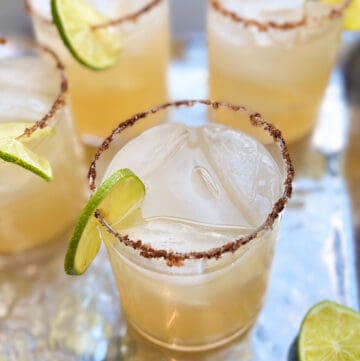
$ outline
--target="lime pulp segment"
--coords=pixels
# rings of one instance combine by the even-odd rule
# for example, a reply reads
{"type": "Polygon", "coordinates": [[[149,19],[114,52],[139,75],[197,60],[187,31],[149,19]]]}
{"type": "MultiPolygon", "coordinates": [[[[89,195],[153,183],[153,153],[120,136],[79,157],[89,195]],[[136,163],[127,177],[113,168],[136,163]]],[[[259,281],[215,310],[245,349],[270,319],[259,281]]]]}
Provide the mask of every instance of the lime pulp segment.
{"type": "Polygon", "coordinates": [[[298,341],[298,356],[300,361],[317,361],[321,360],[342,361],[355,361],[360,360],[360,313],[331,301],[324,301],[317,304],[309,310],[304,319],[302,324],[298,341]]]}
{"type": "Polygon", "coordinates": [[[99,209],[106,218],[110,224],[120,221],[127,216],[139,206],[145,194],[145,187],[141,180],[129,169],[120,169],[114,173],[102,183],[87,203],[81,214],[69,244],[65,259],[65,273],[72,275],[80,275],[84,273],[95,257],[101,245],[101,241],[96,228],[100,225],[94,216],[95,209],[99,209]]]}

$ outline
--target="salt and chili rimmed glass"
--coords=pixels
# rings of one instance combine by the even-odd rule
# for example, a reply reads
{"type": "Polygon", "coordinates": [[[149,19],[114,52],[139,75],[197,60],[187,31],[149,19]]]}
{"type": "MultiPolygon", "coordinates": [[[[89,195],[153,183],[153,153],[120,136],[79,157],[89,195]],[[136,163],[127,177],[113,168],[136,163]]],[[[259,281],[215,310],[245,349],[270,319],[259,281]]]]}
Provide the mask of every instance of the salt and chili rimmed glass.
{"type": "MultiPolygon", "coordinates": [[[[189,144],[194,143],[200,128],[190,128],[183,130],[184,125],[172,124],[174,119],[190,124],[198,124],[199,108],[204,106],[216,111],[224,110],[226,115],[235,112],[242,115],[241,121],[249,122],[256,129],[258,137],[268,136],[268,151],[265,162],[253,152],[264,147],[254,140],[247,138],[245,147],[233,148],[240,158],[232,165],[234,174],[247,167],[249,171],[240,172],[240,185],[248,189],[248,184],[256,184],[252,189],[261,192],[277,189],[272,195],[280,195],[271,203],[252,204],[247,208],[251,212],[261,204],[266,204],[258,221],[252,228],[231,230],[222,225],[223,235],[229,232],[225,241],[214,247],[206,241],[195,246],[183,241],[184,235],[179,236],[182,230],[167,234],[175,243],[154,245],[153,240],[134,238],[134,231],[138,226],[124,230],[125,224],[134,221],[126,221],[120,225],[110,225],[100,210],[95,213],[100,223],[99,233],[105,243],[118,287],[123,310],[128,322],[144,336],[159,345],[182,351],[196,351],[210,349],[226,343],[245,333],[255,322],[262,305],[279,225],[279,216],[292,192],[291,186],[294,172],[288,152],[280,131],[267,122],[257,113],[250,113],[243,107],[226,103],[203,100],[168,103],[138,114],[120,124],[104,142],[97,152],[89,170],[90,189],[95,190],[96,178],[103,160],[108,161],[106,154],[121,150],[113,159],[110,166],[112,172],[119,155],[125,150],[125,166],[132,168],[141,178],[143,169],[151,167],[153,162],[157,164],[171,164],[174,154],[187,145],[183,143],[175,143],[187,136],[189,144]],[[254,170],[259,164],[272,171],[267,176],[276,168],[279,172],[280,188],[272,180],[252,179],[261,170],[254,170]],[[130,139],[125,133],[135,127],[134,135],[151,127],[150,131],[143,133],[140,141],[133,140],[124,145],[124,139],[130,139]],[[166,110],[168,121],[155,128],[150,118],[166,110]],[[147,145],[151,131],[155,144],[147,145]],[[156,159],[160,155],[168,160],[156,159]],[[181,137],[176,136],[180,128],[181,137]],[[144,157],[139,164],[138,159],[144,157]],[[167,125],[172,129],[166,130],[167,125]]],[[[189,173],[179,168],[174,178],[179,180],[175,189],[173,184],[160,184],[159,198],[165,195],[170,187],[174,193],[181,194],[182,184],[186,184],[189,173]]],[[[205,120],[206,130],[218,134],[229,128],[205,120]]],[[[147,193],[142,210],[144,218],[146,198],[153,191],[148,187],[157,187],[154,183],[148,184],[148,179],[144,176],[147,193]]],[[[182,196],[176,203],[196,210],[197,204],[186,206],[191,199],[182,196]]],[[[204,167],[201,172],[204,181],[210,184],[212,175],[204,167]]],[[[160,201],[164,205],[175,203],[171,198],[160,201]]],[[[229,139],[219,147],[220,154],[225,143],[228,148],[231,143],[229,139]]],[[[160,166],[154,171],[161,175],[166,171],[160,166]]],[[[190,238],[201,237],[202,231],[192,235],[190,230],[190,238]]],[[[205,235],[213,236],[206,229],[207,225],[203,222],[205,235]]],[[[147,207],[158,207],[156,200],[147,207]]],[[[213,148],[208,157],[216,154],[213,148]]],[[[193,172],[198,173],[199,167],[195,166],[193,172]]],[[[229,180],[233,174],[226,173],[229,180]]]]}
{"type": "Polygon", "coordinates": [[[145,109],[167,99],[167,67],[169,59],[169,40],[168,7],[167,0],[143,0],[129,1],[113,0],[109,2],[88,1],[111,20],[103,26],[111,26],[119,32],[123,46],[118,62],[113,68],[99,72],[90,70],[77,63],[64,46],[50,17],[50,1],[26,0],[27,7],[32,17],[35,30],[38,41],[56,50],[65,63],[70,85],[70,92],[75,120],[79,130],[85,142],[89,144],[99,144],[99,140],[111,131],[114,119],[124,119],[140,109],[145,109]]]}
{"type": "MultiPolygon", "coordinates": [[[[9,255],[37,248],[46,244],[53,244],[61,239],[65,240],[76,219],[85,199],[85,188],[83,184],[84,168],[81,158],[81,152],[73,125],[67,99],[67,82],[62,64],[54,52],[44,47],[3,41],[0,45],[0,122],[35,122],[34,126],[24,130],[23,138],[35,134],[38,130],[47,126],[53,127],[54,132],[27,143],[31,150],[49,160],[53,170],[53,181],[47,182],[31,172],[11,163],[0,161],[0,196],[1,200],[0,239],[0,255],[9,255]]],[[[26,253],[27,259],[30,253],[26,253]]]]}
{"type": "MultiPolygon", "coordinates": [[[[344,10],[348,4],[348,0],[339,5],[326,4],[320,1],[274,2],[258,2],[219,0],[210,0],[208,5],[207,33],[209,49],[210,97],[235,102],[241,101],[250,108],[261,109],[263,115],[280,128],[288,142],[295,141],[311,131],[316,121],[322,99],[336,56],[340,41],[344,10]]],[[[227,124],[234,125],[237,117],[226,119],[227,124]]],[[[221,113],[213,114],[214,119],[221,117],[221,113]]]]}

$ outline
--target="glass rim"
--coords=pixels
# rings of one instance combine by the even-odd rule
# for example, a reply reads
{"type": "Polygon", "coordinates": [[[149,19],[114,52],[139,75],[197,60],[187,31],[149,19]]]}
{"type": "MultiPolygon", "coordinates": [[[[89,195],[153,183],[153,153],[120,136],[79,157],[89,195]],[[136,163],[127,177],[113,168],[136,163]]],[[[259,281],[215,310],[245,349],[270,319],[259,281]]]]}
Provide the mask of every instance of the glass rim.
{"type": "MultiPolygon", "coordinates": [[[[308,25],[308,16],[304,15],[300,20],[296,21],[279,22],[275,21],[259,21],[252,18],[247,18],[238,14],[234,11],[229,10],[221,4],[221,0],[209,0],[211,6],[214,10],[230,20],[231,22],[242,24],[246,28],[251,26],[256,27],[259,31],[264,32],[271,30],[269,29],[282,31],[291,30],[308,25]]],[[[333,5],[329,10],[329,12],[318,17],[318,22],[335,19],[342,16],[344,11],[348,7],[352,0],[343,0],[340,4],[333,5]]]]}
{"type": "Polygon", "coordinates": [[[232,104],[227,102],[207,100],[179,100],[181,101],[168,102],[152,108],[146,111],[137,114],[120,123],[104,141],[97,150],[89,167],[88,176],[89,188],[93,193],[96,189],[95,183],[97,175],[96,165],[103,153],[108,149],[117,136],[129,127],[133,126],[136,122],[158,112],[169,108],[190,107],[200,104],[216,110],[221,109],[227,109],[236,112],[240,112],[247,115],[249,121],[252,126],[261,128],[271,136],[273,143],[277,145],[280,151],[286,167],[286,175],[283,184],[284,188],[283,195],[274,203],[270,212],[263,223],[252,232],[235,240],[227,242],[221,246],[212,248],[206,251],[176,252],[168,250],[154,248],[147,243],[140,240],[131,240],[127,235],[123,236],[111,227],[99,209],[96,210],[94,215],[107,232],[111,234],[126,246],[140,252],[141,256],[148,259],[165,259],[167,266],[182,266],[185,260],[206,259],[218,259],[225,253],[233,253],[242,246],[257,238],[261,231],[271,230],[274,223],[284,208],[292,193],[292,183],[295,173],[293,165],[284,139],[280,130],[270,123],[263,119],[259,113],[249,111],[246,107],[232,104]]]}
{"type": "MultiPolygon", "coordinates": [[[[65,106],[66,102],[66,96],[68,89],[68,82],[67,78],[65,74],[65,66],[61,61],[58,55],[50,48],[41,44],[31,44],[28,48],[31,50],[37,50],[46,53],[53,59],[55,67],[59,72],[60,76],[60,84],[58,93],[55,97],[53,102],[49,109],[42,117],[42,118],[36,121],[33,126],[24,129],[24,132],[17,138],[28,137],[38,130],[46,127],[51,119],[53,119],[56,114],[59,110],[65,106]]],[[[12,43],[7,39],[3,37],[0,37],[0,47],[12,43]]],[[[25,44],[24,48],[28,47],[25,44]]]]}
{"type": "MultiPolygon", "coordinates": [[[[103,23],[95,25],[91,27],[94,30],[100,28],[104,28],[109,26],[113,26],[121,24],[125,22],[134,22],[144,15],[149,12],[158,5],[165,0],[149,0],[146,4],[139,9],[129,14],[122,16],[118,18],[110,19],[103,23]]],[[[53,20],[46,17],[34,9],[30,3],[31,0],[25,0],[25,7],[27,11],[31,16],[35,16],[43,22],[50,25],[54,24],[53,20]]]]}

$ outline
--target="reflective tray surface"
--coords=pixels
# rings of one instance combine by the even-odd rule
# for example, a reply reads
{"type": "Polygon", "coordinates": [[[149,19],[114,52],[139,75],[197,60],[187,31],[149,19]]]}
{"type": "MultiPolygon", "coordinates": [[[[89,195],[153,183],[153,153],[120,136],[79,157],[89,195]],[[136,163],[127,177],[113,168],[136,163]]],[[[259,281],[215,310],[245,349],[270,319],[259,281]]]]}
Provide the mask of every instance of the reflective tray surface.
{"type": "MultiPolygon", "coordinates": [[[[356,105],[348,106],[345,97],[341,73],[338,67],[334,72],[327,93],[318,127],[313,135],[290,147],[297,171],[293,197],[283,217],[281,230],[276,249],[269,289],[263,310],[253,332],[244,339],[221,349],[206,353],[184,354],[169,351],[155,346],[144,340],[131,329],[127,329],[120,311],[117,293],[107,257],[103,248],[88,272],[83,277],[67,277],[63,271],[63,256],[66,244],[58,245],[39,256],[40,260],[17,267],[4,266],[0,274],[0,361],[193,361],[237,360],[272,361],[284,361],[288,359],[289,349],[296,336],[302,319],[309,307],[322,299],[331,299],[358,309],[358,285],[356,271],[356,251],[355,242],[360,210],[358,185],[360,181],[360,111],[356,105]]],[[[201,36],[175,47],[175,56],[170,69],[170,94],[173,99],[206,97],[207,78],[205,41],[201,36]]],[[[200,118],[205,114],[199,113],[200,118]]]]}

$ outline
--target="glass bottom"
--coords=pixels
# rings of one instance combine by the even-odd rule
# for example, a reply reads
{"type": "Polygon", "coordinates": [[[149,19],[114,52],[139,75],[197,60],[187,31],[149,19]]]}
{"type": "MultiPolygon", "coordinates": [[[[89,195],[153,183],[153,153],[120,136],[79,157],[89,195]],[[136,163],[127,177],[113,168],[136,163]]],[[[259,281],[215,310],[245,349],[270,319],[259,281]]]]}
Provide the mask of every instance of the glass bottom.
{"type": "Polygon", "coordinates": [[[194,345],[185,345],[173,342],[171,343],[165,342],[154,337],[148,334],[132,323],[128,321],[131,327],[135,330],[142,336],[148,340],[159,346],[175,351],[186,352],[202,352],[217,349],[236,341],[237,344],[242,342],[246,338],[255,322],[257,318],[254,318],[246,325],[231,335],[211,343],[194,345]]]}

